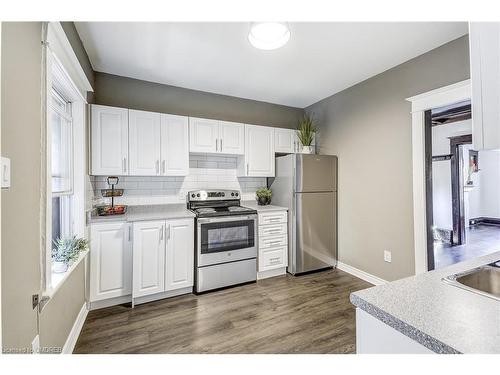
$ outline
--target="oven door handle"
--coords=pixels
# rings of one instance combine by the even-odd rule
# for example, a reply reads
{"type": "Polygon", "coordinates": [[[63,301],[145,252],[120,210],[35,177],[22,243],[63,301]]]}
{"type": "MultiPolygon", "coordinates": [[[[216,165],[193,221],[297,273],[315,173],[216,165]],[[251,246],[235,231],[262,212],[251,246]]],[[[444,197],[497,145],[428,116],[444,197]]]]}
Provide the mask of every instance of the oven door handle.
{"type": "Polygon", "coordinates": [[[244,220],[256,220],[257,215],[253,214],[254,215],[236,216],[212,217],[210,218],[201,218],[197,219],[197,223],[200,224],[212,223],[223,222],[237,221],[244,220]]]}

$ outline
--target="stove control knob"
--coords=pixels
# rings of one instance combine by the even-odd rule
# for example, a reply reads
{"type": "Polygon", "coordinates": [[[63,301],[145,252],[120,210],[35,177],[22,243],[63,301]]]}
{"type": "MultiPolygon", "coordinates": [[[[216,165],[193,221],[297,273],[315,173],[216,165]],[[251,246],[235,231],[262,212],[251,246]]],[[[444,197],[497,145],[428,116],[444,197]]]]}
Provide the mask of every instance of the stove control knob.
{"type": "Polygon", "coordinates": [[[231,196],[234,196],[236,194],[233,192],[232,191],[231,196]]]}
{"type": "Polygon", "coordinates": [[[225,193],[222,193],[222,197],[225,197],[225,193]]]}
{"type": "Polygon", "coordinates": [[[195,196],[200,197],[200,194],[199,193],[195,196]]]}
{"type": "Polygon", "coordinates": [[[195,196],[194,192],[192,195],[191,193],[191,197],[194,198],[195,196]]]}
{"type": "Polygon", "coordinates": [[[240,194],[237,192],[236,191],[235,196],[238,196],[240,194]]]}

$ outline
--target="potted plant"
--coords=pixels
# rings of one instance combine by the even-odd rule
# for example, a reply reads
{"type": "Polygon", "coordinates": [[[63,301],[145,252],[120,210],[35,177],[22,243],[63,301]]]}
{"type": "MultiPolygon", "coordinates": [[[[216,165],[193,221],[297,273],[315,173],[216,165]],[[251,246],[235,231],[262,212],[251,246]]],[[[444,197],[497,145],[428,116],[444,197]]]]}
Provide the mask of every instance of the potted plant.
{"type": "Polygon", "coordinates": [[[256,192],[256,195],[257,201],[259,205],[267,205],[271,203],[272,192],[269,188],[261,187],[263,188],[259,188],[256,192]]]}
{"type": "Polygon", "coordinates": [[[317,129],[314,119],[312,115],[305,114],[299,121],[297,132],[297,136],[303,147],[301,152],[310,154],[313,153],[313,147],[311,146],[315,136],[317,129]]]}
{"type": "Polygon", "coordinates": [[[88,249],[88,240],[74,236],[71,238],[64,239],[60,238],[54,241],[54,245],[51,256],[53,261],[52,268],[53,272],[58,273],[63,273],[67,271],[69,265],[79,256],[80,252],[88,249]]]}

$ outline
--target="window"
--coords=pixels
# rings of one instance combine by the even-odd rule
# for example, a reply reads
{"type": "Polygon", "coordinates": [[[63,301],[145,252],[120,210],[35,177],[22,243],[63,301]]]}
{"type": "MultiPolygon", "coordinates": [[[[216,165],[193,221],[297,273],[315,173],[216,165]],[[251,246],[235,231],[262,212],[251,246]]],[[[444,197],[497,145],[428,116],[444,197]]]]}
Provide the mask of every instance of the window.
{"type": "Polygon", "coordinates": [[[72,162],[73,158],[72,152],[73,148],[71,109],[71,103],[67,102],[58,94],[56,90],[52,90],[51,103],[51,147],[52,191],[53,194],[58,196],[72,194],[73,180],[72,162]]]}

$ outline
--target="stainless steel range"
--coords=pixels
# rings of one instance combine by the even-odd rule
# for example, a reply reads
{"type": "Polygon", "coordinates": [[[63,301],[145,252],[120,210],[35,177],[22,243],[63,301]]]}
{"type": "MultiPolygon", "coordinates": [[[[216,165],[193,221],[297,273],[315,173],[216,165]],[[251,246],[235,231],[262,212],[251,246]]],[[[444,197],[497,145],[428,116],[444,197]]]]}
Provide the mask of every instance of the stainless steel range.
{"type": "Polygon", "coordinates": [[[256,281],[256,271],[257,243],[256,228],[257,211],[240,205],[240,192],[232,190],[200,190],[188,192],[188,208],[196,214],[195,244],[196,248],[195,265],[195,292],[198,293],[244,283],[256,281]]]}

